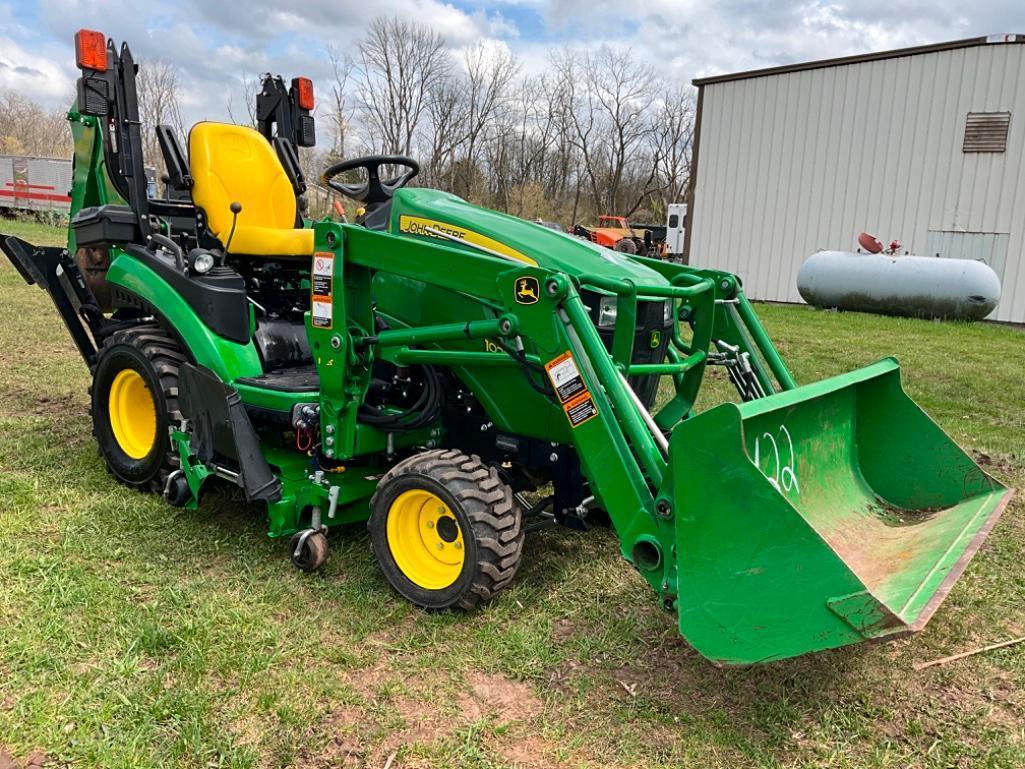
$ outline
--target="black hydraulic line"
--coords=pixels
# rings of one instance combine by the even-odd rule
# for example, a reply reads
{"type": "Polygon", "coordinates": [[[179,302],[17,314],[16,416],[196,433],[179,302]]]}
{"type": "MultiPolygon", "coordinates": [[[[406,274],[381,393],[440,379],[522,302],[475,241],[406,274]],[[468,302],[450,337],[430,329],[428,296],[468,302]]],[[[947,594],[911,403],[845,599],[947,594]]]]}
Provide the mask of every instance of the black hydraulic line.
{"type": "Polygon", "coordinates": [[[442,387],[440,376],[432,366],[423,366],[424,388],[417,400],[413,405],[398,413],[382,413],[381,409],[365,403],[361,406],[359,412],[359,421],[373,425],[386,432],[408,432],[429,425],[440,416],[442,387]]]}
{"type": "Polygon", "coordinates": [[[530,386],[536,391],[557,405],[559,405],[555,400],[555,393],[546,375],[543,367],[528,360],[524,352],[514,348],[501,339],[490,340],[521,365],[525,378],[530,386]],[[537,384],[533,376],[534,373],[541,374],[541,384],[537,384]]]}

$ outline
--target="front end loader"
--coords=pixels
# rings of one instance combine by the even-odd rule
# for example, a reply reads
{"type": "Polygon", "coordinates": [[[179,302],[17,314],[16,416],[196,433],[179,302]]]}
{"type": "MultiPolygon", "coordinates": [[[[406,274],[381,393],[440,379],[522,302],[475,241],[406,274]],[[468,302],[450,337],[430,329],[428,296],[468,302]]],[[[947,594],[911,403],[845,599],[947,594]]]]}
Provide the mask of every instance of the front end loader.
{"type": "Polygon", "coordinates": [[[5,236],[1,247],[27,281],[48,290],[92,374],[92,418],[102,456],[118,481],[163,495],[171,505],[195,509],[214,480],[236,485],[266,511],[270,536],[286,538],[292,563],[308,571],[322,565],[336,526],[366,521],[374,555],[391,587],[420,607],[470,609],[490,599],[514,578],[527,532],[546,526],[612,524],[624,559],[646,580],[691,646],[716,663],[745,665],[920,629],[935,611],[1009,501],[1012,492],[985,474],[902,390],[897,361],[888,359],[833,379],[797,386],[734,276],[611,251],[435,190],[409,187],[419,168],[410,158],[376,156],[345,161],[325,170],[322,183],[366,207],[354,223],[304,220],[294,145],[313,142],[312,85],[300,80],[274,90],[279,119],[262,119],[260,129],[201,122],[190,131],[187,156],[171,131],[158,127],[169,192],[164,200],[146,197],[132,55],[95,32],[78,35],[79,95],[68,116],[76,139],[73,208],[67,248],[42,248],[5,236]],[[725,369],[739,399],[699,413],[694,405],[709,365],[725,369]]]}

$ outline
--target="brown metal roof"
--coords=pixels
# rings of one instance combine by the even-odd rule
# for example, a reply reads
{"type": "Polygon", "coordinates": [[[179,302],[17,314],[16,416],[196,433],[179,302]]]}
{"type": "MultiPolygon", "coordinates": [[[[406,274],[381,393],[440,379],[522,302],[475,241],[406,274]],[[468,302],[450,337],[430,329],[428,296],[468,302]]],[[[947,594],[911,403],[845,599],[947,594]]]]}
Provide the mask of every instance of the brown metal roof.
{"type": "Polygon", "coordinates": [[[746,71],[694,79],[692,83],[697,86],[787,73],[902,57],[993,44],[1025,44],[1025,34],[1005,34],[971,38],[960,40],[849,56],[746,71]]]}

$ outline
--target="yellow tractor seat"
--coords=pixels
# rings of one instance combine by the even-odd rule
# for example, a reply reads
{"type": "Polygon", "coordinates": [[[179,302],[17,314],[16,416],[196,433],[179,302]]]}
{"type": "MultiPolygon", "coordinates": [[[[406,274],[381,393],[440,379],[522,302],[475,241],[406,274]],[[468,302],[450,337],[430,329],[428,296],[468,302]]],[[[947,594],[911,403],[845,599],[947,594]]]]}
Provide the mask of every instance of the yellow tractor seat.
{"type": "Polygon", "coordinates": [[[209,229],[223,245],[227,244],[232,225],[231,203],[238,202],[242,207],[230,245],[231,254],[273,257],[310,257],[314,248],[314,230],[296,228],[297,203],[291,183],[272,147],[260,133],[249,127],[202,121],[193,127],[189,135],[190,170],[194,181],[191,192],[194,204],[204,211],[209,229]]]}

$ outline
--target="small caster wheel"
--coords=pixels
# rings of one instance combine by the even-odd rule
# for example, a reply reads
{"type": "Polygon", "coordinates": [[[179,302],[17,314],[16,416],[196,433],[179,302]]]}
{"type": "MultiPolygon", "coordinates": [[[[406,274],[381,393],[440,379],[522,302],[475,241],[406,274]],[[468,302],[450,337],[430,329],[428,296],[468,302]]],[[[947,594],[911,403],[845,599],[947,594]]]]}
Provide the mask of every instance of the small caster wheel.
{"type": "Polygon", "coordinates": [[[184,507],[191,501],[193,496],[183,472],[181,470],[177,470],[168,477],[164,492],[164,498],[171,505],[175,507],[184,507]]]}
{"type": "Polygon", "coordinates": [[[328,552],[328,545],[325,533],[307,529],[294,534],[290,541],[289,551],[292,564],[297,568],[306,572],[313,572],[322,566],[326,559],[328,552]]]}

